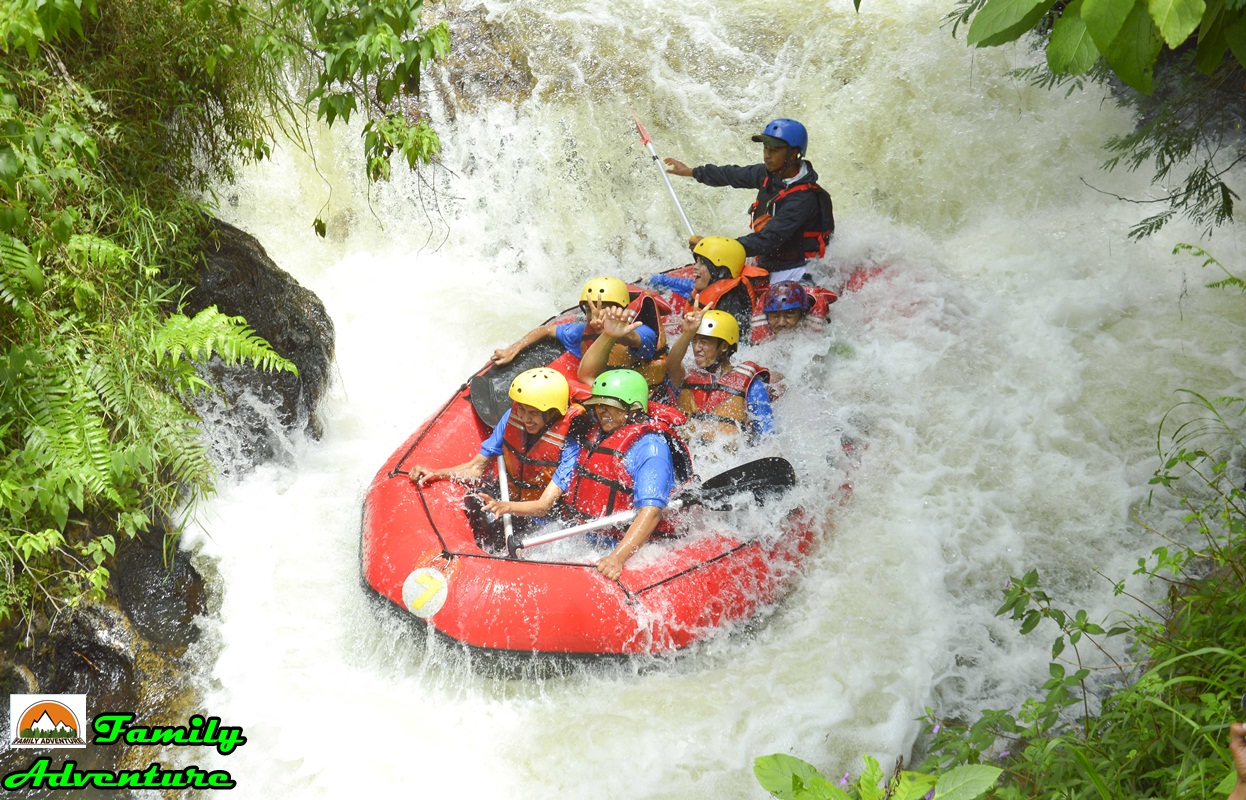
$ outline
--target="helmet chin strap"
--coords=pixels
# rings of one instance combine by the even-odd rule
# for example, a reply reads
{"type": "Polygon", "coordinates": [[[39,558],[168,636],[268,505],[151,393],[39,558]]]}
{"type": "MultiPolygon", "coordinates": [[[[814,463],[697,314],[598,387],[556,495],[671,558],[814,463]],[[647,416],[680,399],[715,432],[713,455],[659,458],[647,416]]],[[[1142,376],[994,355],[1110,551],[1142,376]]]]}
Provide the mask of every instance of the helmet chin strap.
{"type": "Polygon", "coordinates": [[[724,341],[722,348],[718,356],[710,366],[712,371],[718,371],[723,366],[728,363],[730,358],[734,351],[732,346],[724,341]]]}

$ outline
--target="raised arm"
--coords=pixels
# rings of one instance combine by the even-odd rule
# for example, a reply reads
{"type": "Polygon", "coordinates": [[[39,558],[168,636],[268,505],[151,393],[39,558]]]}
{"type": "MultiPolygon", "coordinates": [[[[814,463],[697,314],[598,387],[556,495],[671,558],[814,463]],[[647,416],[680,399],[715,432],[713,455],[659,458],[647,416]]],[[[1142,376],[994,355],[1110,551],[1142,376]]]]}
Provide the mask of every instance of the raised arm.
{"type": "Polygon", "coordinates": [[[686,380],[687,372],[682,364],[692,339],[699,327],[703,313],[702,309],[694,308],[684,314],[680,319],[681,332],[679,336],[670,346],[666,362],[667,378],[673,389],[678,390],[686,380]]]}
{"type": "Polygon", "coordinates": [[[1227,800],[1246,800],[1246,723],[1237,722],[1230,725],[1230,750],[1237,775],[1237,782],[1229,795],[1227,800]]]}
{"type": "Polygon", "coordinates": [[[601,311],[599,318],[602,326],[601,334],[582,355],[577,375],[581,382],[591,384],[599,374],[606,370],[610,352],[616,342],[620,341],[630,347],[638,347],[641,343],[640,335],[636,331],[643,324],[635,319],[636,315],[624,308],[612,307],[601,311]]]}

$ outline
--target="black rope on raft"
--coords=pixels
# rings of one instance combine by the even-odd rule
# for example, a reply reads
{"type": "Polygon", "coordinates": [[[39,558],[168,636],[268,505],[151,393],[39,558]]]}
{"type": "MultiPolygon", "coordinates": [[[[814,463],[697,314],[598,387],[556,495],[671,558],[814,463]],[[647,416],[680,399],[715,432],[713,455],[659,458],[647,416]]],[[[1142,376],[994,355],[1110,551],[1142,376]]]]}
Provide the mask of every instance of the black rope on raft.
{"type": "Polygon", "coordinates": [[[433,423],[439,419],[459,396],[463,392],[467,389],[468,385],[465,381],[451,396],[436,413],[433,417],[428,420],[420,434],[398,460],[395,466],[388,475],[389,479],[399,475],[408,475],[409,471],[402,470],[397,467],[404,463],[414,450],[423,440],[434,427],[433,423]]]}

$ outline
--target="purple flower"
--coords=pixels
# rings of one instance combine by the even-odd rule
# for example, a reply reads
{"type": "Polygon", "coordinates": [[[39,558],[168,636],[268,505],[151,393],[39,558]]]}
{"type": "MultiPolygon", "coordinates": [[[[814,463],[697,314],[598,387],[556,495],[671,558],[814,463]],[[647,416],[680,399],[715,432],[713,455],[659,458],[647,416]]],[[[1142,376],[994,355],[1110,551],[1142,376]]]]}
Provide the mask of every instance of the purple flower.
{"type": "Polygon", "coordinates": [[[839,786],[847,786],[849,783],[849,773],[844,773],[844,774],[839,782],[839,786]]]}
{"type": "Polygon", "coordinates": [[[936,734],[940,731],[941,727],[941,725],[939,724],[935,724],[932,729],[931,732],[932,735],[936,734]]]}
{"type": "Polygon", "coordinates": [[[999,753],[996,760],[1001,760],[1005,759],[1010,755],[1010,751],[1005,750],[999,753]]]}

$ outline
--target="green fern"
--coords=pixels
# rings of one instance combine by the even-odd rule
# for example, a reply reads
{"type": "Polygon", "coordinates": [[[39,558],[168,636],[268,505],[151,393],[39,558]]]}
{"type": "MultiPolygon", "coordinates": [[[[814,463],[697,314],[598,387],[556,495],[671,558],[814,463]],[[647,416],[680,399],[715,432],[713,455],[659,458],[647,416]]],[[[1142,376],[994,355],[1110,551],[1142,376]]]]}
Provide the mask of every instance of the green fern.
{"type": "Polygon", "coordinates": [[[266,341],[247,326],[244,317],[221,314],[215,306],[209,306],[191,318],[181,314],[173,314],[159,327],[154,330],[150,346],[158,365],[167,357],[175,364],[185,359],[203,362],[215,355],[230,365],[236,365],[244,361],[251,361],[256,368],[268,371],[286,371],[297,375],[297,368],[294,363],[276,353],[266,341]]]}
{"type": "Polygon", "coordinates": [[[1173,250],[1174,254],[1185,252],[1194,257],[1204,258],[1201,266],[1215,266],[1227,276],[1220,280],[1205,284],[1209,288],[1235,288],[1246,293],[1246,281],[1233,274],[1220,262],[1201,247],[1185,243],[1180,243],[1173,250]]]}
{"type": "Polygon", "coordinates": [[[90,234],[72,234],[66,247],[67,255],[76,263],[84,266],[93,265],[105,271],[111,271],[126,267],[134,255],[128,250],[107,239],[90,234]]]}
{"type": "Polygon", "coordinates": [[[0,234],[0,302],[8,306],[19,316],[25,319],[33,318],[33,308],[28,300],[42,290],[44,285],[43,274],[36,260],[23,242],[11,236],[0,234]]]}

